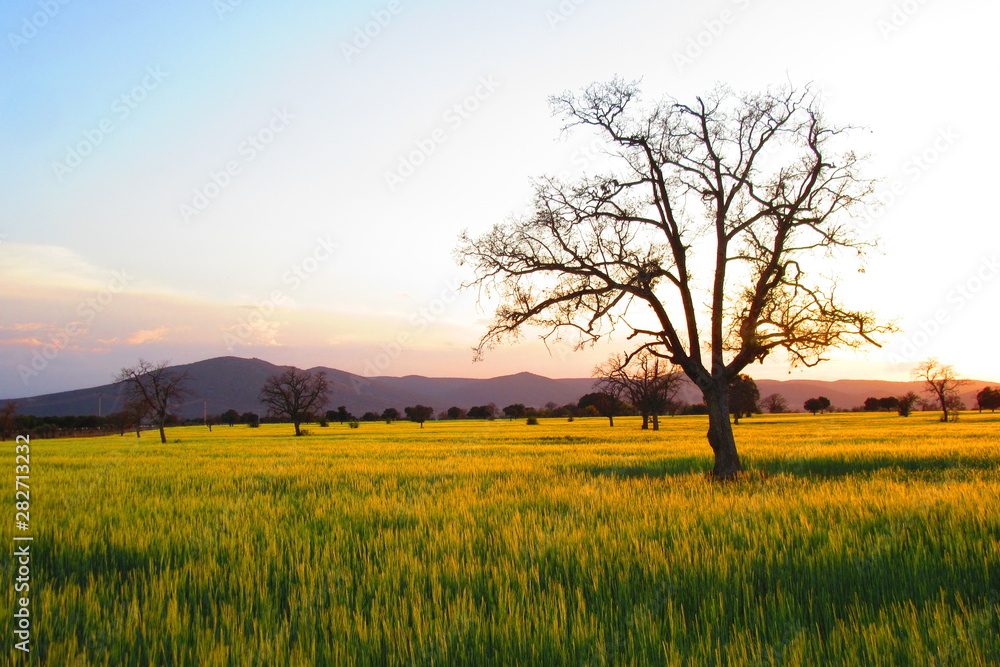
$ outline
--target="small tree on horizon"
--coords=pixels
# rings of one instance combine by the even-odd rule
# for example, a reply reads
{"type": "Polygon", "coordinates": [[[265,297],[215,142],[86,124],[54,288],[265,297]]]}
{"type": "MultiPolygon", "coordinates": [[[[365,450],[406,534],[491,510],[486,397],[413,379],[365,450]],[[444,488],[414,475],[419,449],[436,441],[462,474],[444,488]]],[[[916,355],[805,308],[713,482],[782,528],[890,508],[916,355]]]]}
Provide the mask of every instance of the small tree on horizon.
{"type": "Polygon", "coordinates": [[[422,430],[424,427],[424,422],[431,418],[434,413],[433,407],[419,405],[404,408],[404,412],[407,418],[408,419],[419,424],[422,430]]]}
{"type": "Polygon", "coordinates": [[[915,405],[919,399],[919,397],[916,393],[911,391],[897,398],[897,404],[896,408],[898,416],[909,417],[915,405]]]}
{"type": "Polygon", "coordinates": [[[741,374],[734,378],[730,385],[729,402],[730,410],[733,416],[733,424],[739,424],[739,419],[743,416],[749,417],[759,409],[758,404],[760,396],[759,390],[754,380],[749,375],[741,374]]]}
{"type": "Polygon", "coordinates": [[[259,396],[260,401],[268,407],[269,414],[275,418],[286,419],[292,422],[296,436],[302,436],[301,423],[307,420],[311,413],[322,411],[328,400],[329,385],[324,371],[314,373],[289,367],[285,371],[267,378],[259,396]]]}
{"type": "Polygon", "coordinates": [[[15,426],[15,418],[18,408],[18,403],[13,400],[7,400],[0,412],[0,441],[6,441],[9,436],[13,431],[15,426]]]}
{"type": "Polygon", "coordinates": [[[977,401],[977,406],[980,414],[985,408],[993,412],[1000,407],[1000,389],[987,386],[978,392],[976,397],[977,401]]]}
{"type": "Polygon", "coordinates": [[[789,408],[786,400],[780,393],[773,393],[761,400],[761,406],[771,414],[779,414],[788,412],[789,408]]]}
{"type": "Polygon", "coordinates": [[[968,380],[960,379],[952,366],[943,364],[936,358],[930,358],[918,364],[912,373],[913,377],[924,382],[924,392],[935,397],[942,411],[941,422],[955,421],[958,417],[958,412],[962,407],[961,400],[958,394],[958,388],[968,384],[968,380]]]}
{"type": "Polygon", "coordinates": [[[819,398],[810,398],[805,401],[803,405],[804,409],[810,412],[815,415],[823,409],[823,405],[819,398]]]}
{"type": "Polygon", "coordinates": [[[621,388],[614,385],[604,387],[606,391],[593,392],[585,395],[578,401],[578,408],[585,410],[591,407],[601,416],[609,419],[609,426],[614,427],[614,417],[621,414],[624,410],[625,406],[621,399],[621,388]]]}
{"type": "Polygon", "coordinates": [[[598,378],[595,387],[599,392],[626,398],[639,412],[643,419],[641,429],[648,429],[651,418],[654,432],[659,430],[659,415],[663,414],[679,389],[683,371],[678,367],[644,349],[632,354],[612,354],[607,361],[595,367],[592,376],[598,378]]]}
{"type": "MultiPolygon", "coordinates": [[[[147,413],[158,427],[161,443],[166,444],[165,427],[170,418],[170,409],[189,393],[186,387],[189,377],[187,373],[180,373],[169,368],[169,362],[165,360],[155,364],[140,358],[136,366],[122,368],[113,381],[121,387],[125,401],[134,405],[134,409],[138,411],[144,405],[147,413]]],[[[137,436],[139,431],[137,424],[137,436]]]]}

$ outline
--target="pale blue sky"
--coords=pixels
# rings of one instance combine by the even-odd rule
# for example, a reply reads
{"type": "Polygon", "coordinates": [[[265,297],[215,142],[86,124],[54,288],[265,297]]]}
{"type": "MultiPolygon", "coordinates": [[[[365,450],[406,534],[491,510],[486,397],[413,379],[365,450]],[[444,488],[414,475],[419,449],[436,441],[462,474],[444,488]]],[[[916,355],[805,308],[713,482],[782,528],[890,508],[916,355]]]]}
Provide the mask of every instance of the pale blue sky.
{"type": "MultiPolygon", "coordinates": [[[[997,289],[990,267],[1000,236],[987,193],[999,139],[983,131],[1000,100],[994,83],[1000,61],[992,32],[1000,13],[992,3],[841,2],[835,5],[756,0],[692,3],[591,0],[498,3],[414,2],[289,3],[188,1],[159,5],[10,0],[0,10],[0,179],[0,398],[105,383],[117,368],[142,356],[182,363],[225,354],[388,374],[491,376],[525,369],[559,377],[586,376],[608,350],[577,354],[527,341],[472,366],[470,350],[484,326],[473,295],[453,296],[449,286],[464,275],[450,256],[461,229],[481,230],[526,206],[530,177],[590,165],[591,136],[562,137],[546,96],[612,77],[641,78],[647,98],[670,94],[686,100],[723,82],[744,90],[790,81],[824,90],[829,118],[866,127],[855,135],[860,151],[873,154],[869,172],[898,192],[869,228],[883,238],[883,255],[873,256],[863,279],[851,272],[843,289],[854,303],[900,319],[907,333],[861,359],[851,354],[797,377],[905,377],[911,363],[933,354],[982,379],[1000,379],[1000,361],[990,354],[997,289]],[[390,176],[420,145],[434,148],[401,184],[390,176]],[[366,24],[373,37],[346,50],[366,24]],[[934,164],[918,165],[912,158],[926,152],[934,164]]],[[[756,376],[788,377],[781,363],[750,369],[756,376]]]]}

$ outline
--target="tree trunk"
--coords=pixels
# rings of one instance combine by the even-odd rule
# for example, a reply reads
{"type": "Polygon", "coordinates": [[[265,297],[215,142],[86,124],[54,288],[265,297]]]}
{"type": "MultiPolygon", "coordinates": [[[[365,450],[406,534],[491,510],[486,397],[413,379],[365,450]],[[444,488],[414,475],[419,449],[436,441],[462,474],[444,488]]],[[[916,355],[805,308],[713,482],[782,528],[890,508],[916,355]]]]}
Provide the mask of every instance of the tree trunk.
{"type": "Polygon", "coordinates": [[[295,432],[295,436],[300,436],[302,435],[300,427],[300,422],[298,421],[293,421],[295,432]]]}
{"type": "Polygon", "coordinates": [[[654,412],[652,416],[653,430],[658,432],[659,428],[659,417],[658,413],[654,412]]]}
{"type": "Polygon", "coordinates": [[[642,425],[641,429],[644,430],[648,430],[649,428],[649,416],[647,413],[643,413],[642,416],[642,425]]]}
{"type": "Polygon", "coordinates": [[[709,413],[709,427],[707,436],[715,457],[715,463],[711,476],[715,479],[721,481],[734,480],[743,469],[737,450],[729,416],[728,393],[728,387],[724,386],[713,391],[702,391],[709,413]]]}
{"type": "Polygon", "coordinates": [[[614,426],[614,416],[612,415],[608,415],[609,421],[609,426],[612,427],[614,426]]]}
{"type": "Polygon", "coordinates": [[[166,439],[164,426],[162,420],[159,424],[159,432],[161,440],[161,444],[166,444],[167,440],[166,439]]]}

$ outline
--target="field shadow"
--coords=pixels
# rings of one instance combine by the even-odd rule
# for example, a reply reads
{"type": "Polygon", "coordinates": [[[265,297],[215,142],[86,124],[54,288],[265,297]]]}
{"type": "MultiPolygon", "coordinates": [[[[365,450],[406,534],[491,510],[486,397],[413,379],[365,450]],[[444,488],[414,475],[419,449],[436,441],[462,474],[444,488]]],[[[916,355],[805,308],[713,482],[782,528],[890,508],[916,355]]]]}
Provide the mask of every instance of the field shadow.
{"type": "MultiPolygon", "coordinates": [[[[744,463],[748,471],[770,475],[789,475],[812,478],[837,478],[858,475],[871,475],[883,472],[895,472],[912,474],[918,476],[951,475],[965,471],[986,471],[1000,469],[1000,458],[968,456],[955,457],[943,456],[908,457],[891,457],[874,455],[869,458],[846,458],[831,456],[817,456],[805,458],[769,458],[763,459],[745,458],[744,463]]],[[[577,465],[571,468],[576,471],[597,477],[614,477],[624,479],[664,479],[677,476],[709,473],[713,464],[709,456],[657,460],[642,463],[611,465],[577,465]]]]}
{"type": "Polygon", "coordinates": [[[869,475],[889,471],[927,475],[965,471],[976,471],[995,470],[1000,467],[1000,459],[975,456],[922,456],[918,457],[908,456],[895,457],[880,455],[874,455],[863,458],[847,458],[831,456],[820,456],[796,458],[751,460],[749,467],[773,474],[790,474],[811,477],[832,478],[856,475],[869,475]]]}

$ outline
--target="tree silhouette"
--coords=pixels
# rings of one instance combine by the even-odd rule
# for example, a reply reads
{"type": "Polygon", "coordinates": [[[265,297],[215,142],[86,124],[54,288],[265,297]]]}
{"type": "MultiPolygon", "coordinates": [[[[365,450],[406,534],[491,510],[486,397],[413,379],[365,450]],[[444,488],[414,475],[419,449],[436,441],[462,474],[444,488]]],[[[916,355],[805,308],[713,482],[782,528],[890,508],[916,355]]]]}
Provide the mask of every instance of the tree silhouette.
{"type": "Polygon", "coordinates": [[[810,412],[814,415],[824,409],[823,402],[818,398],[809,398],[804,403],[804,408],[810,412]]]}
{"type": "Polygon", "coordinates": [[[432,407],[425,406],[417,404],[419,405],[404,408],[404,413],[409,420],[420,424],[421,429],[423,428],[424,422],[432,416],[434,411],[432,407]]]}
{"type": "Polygon", "coordinates": [[[709,412],[708,441],[715,455],[714,478],[731,480],[742,470],[729,416],[729,383],[749,365],[783,349],[795,365],[815,366],[830,347],[872,344],[876,335],[889,330],[870,314],[846,309],[834,297],[834,286],[813,279],[807,271],[808,259],[844,249],[859,255],[865,246],[842,220],[851,209],[871,197],[872,183],[859,177],[859,159],[842,145],[848,129],[826,123],[810,90],[783,89],[739,96],[722,87],[688,105],[670,98],[641,110],[637,85],[617,80],[553,98],[553,108],[572,126],[594,129],[608,142],[615,165],[602,175],[584,176],[572,182],[546,176],[535,183],[534,213],[499,225],[476,239],[463,232],[456,253],[460,262],[472,265],[475,277],[466,284],[499,301],[493,321],[479,342],[477,354],[523,333],[525,325],[543,326],[546,338],[576,332],[581,346],[624,326],[637,346],[679,365],[702,393],[709,412]]]}
{"type": "Polygon", "coordinates": [[[941,422],[956,421],[961,404],[957,389],[969,383],[967,380],[960,379],[952,366],[943,364],[936,358],[931,358],[920,363],[912,372],[913,378],[924,381],[924,391],[936,398],[942,411],[941,422]]]}
{"type": "MultiPolygon", "coordinates": [[[[169,361],[164,361],[154,364],[140,358],[136,366],[124,368],[115,376],[114,382],[120,385],[125,401],[133,405],[134,410],[140,411],[144,406],[146,414],[150,415],[158,427],[161,443],[166,444],[165,428],[171,407],[189,394],[185,386],[189,375],[168,368],[169,361]]],[[[137,423],[137,436],[139,432],[137,423]]]]}
{"type": "Polygon", "coordinates": [[[909,417],[912,411],[913,407],[919,399],[919,396],[915,393],[911,391],[904,395],[897,397],[897,404],[896,408],[898,416],[909,417]]]}
{"type": "Polygon", "coordinates": [[[625,407],[620,397],[621,387],[614,385],[604,386],[605,391],[594,392],[585,395],[578,401],[578,409],[585,410],[589,407],[593,407],[599,416],[605,417],[609,419],[609,426],[614,427],[614,417],[621,414],[625,407]]]}
{"type": "Polygon", "coordinates": [[[986,387],[977,393],[977,407],[981,413],[985,408],[993,412],[1000,407],[1000,390],[992,387],[986,387]]]}
{"type": "Polygon", "coordinates": [[[594,368],[593,377],[600,378],[594,387],[601,392],[614,396],[625,397],[640,413],[643,419],[642,429],[648,429],[651,417],[654,430],[659,430],[659,415],[663,414],[679,389],[683,371],[645,349],[641,349],[633,355],[623,354],[612,354],[607,361],[594,368]]]}
{"type": "Polygon", "coordinates": [[[322,411],[328,400],[328,382],[324,371],[313,373],[289,367],[285,371],[267,378],[260,392],[260,401],[267,406],[270,416],[281,419],[287,419],[293,423],[295,436],[302,436],[300,424],[309,418],[312,413],[322,411]]]}
{"type": "Polygon", "coordinates": [[[741,374],[732,380],[729,391],[729,406],[734,419],[733,423],[737,425],[742,416],[749,417],[759,409],[758,404],[760,397],[759,389],[754,381],[749,375],[741,374]]]}
{"type": "Polygon", "coordinates": [[[771,414],[778,414],[788,412],[788,405],[786,400],[780,393],[773,393],[761,400],[761,406],[771,414]]]}

